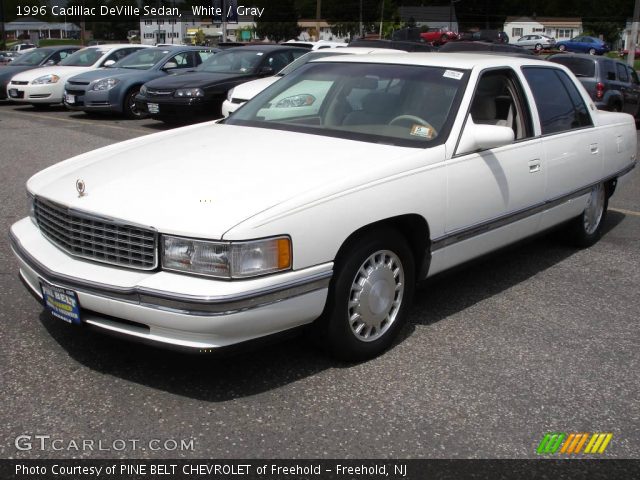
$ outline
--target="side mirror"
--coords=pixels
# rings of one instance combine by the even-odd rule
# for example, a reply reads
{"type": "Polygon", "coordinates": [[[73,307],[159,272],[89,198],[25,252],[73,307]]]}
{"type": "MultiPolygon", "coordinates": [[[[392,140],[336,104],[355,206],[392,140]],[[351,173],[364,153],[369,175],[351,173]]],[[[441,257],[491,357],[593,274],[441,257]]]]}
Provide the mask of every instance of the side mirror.
{"type": "Polygon", "coordinates": [[[512,143],[515,138],[513,129],[509,127],[474,123],[471,116],[469,114],[457,150],[457,154],[473,153],[479,150],[484,150],[498,147],[512,143]]]}
{"type": "Polygon", "coordinates": [[[275,74],[275,72],[273,68],[269,66],[265,66],[261,68],[258,73],[261,76],[270,76],[275,74]]]}
{"type": "Polygon", "coordinates": [[[165,64],[163,67],[163,70],[169,70],[178,68],[178,66],[176,62],[174,62],[171,61],[166,63],[165,64]]]}
{"type": "Polygon", "coordinates": [[[44,66],[52,66],[56,64],[55,60],[51,59],[46,62],[45,62],[44,66]]]}
{"type": "Polygon", "coordinates": [[[116,63],[114,60],[108,60],[102,65],[105,67],[110,67],[116,63]]]}

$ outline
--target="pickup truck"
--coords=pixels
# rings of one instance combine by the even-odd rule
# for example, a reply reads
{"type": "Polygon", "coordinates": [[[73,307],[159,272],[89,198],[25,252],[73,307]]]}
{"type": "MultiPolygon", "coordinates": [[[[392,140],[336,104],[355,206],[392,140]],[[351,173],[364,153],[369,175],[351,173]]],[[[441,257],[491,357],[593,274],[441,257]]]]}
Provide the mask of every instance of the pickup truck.
{"type": "Polygon", "coordinates": [[[86,153],[40,171],[26,183],[31,215],[11,226],[10,238],[24,284],[55,318],[82,327],[89,327],[168,347],[207,352],[302,327],[334,356],[352,360],[369,359],[389,348],[409,317],[415,283],[504,246],[561,225],[569,242],[582,248],[595,244],[603,233],[609,200],[636,165],[636,128],[631,114],[599,111],[567,67],[530,58],[458,53],[347,55],[317,59],[262,91],[228,118],[145,136],[86,153]]]}

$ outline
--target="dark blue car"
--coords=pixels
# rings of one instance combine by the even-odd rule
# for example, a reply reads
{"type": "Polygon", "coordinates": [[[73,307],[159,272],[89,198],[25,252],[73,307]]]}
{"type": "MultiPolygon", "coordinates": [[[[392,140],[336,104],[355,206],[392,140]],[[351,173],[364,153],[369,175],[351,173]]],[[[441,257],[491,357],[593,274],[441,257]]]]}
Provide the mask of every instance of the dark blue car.
{"type": "Polygon", "coordinates": [[[143,84],[151,80],[195,68],[220,49],[205,47],[177,46],[167,46],[167,47],[143,49],[124,58],[111,67],[90,71],[70,78],[65,85],[64,102],[68,109],[95,112],[110,112],[121,113],[130,119],[141,118],[146,115],[135,107],[135,98],[143,84]]]}
{"type": "Polygon", "coordinates": [[[597,38],[589,36],[578,36],[569,40],[556,42],[555,47],[559,50],[580,53],[587,53],[593,55],[602,55],[610,50],[608,45],[603,41],[597,38]]]}

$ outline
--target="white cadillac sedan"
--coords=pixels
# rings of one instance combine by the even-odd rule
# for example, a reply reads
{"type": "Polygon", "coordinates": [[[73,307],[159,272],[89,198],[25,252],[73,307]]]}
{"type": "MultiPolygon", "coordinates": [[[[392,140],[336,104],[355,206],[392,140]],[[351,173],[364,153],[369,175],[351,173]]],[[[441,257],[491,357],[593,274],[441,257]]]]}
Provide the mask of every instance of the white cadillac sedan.
{"type": "Polygon", "coordinates": [[[244,342],[302,326],[310,326],[332,355],[353,360],[370,358],[388,348],[406,320],[416,282],[488,252],[560,224],[577,246],[589,246],[600,238],[609,198],[637,163],[635,120],[627,114],[598,111],[572,74],[562,66],[532,59],[476,54],[414,54],[329,57],[309,64],[273,84],[222,123],[209,122],[135,139],[77,156],[34,175],[27,184],[32,213],[12,226],[10,236],[24,284],[55,318],[79,326],[88,326],[163,345],[206,351],[244,342]],[[273,99],[299,95],[305,84],[315,91],[316,112],[290,107],[288,117],[272,113],[280,107],[273,99]]]}
{"type": "Polygon", "coordinates": [[[118,44],[108,44],[92,47],[88,47],[77,51],[54,66],[35,69],[22,72],[13,77],[7,85],[7,98],[15,102],[28,103],[36,105],[42,105],[62,103],[64,99],[64,87],[67,80],[76,75],[103,67],[109,67],[129,54],[142,48],[148,48],[148,45],[118,44]]]}

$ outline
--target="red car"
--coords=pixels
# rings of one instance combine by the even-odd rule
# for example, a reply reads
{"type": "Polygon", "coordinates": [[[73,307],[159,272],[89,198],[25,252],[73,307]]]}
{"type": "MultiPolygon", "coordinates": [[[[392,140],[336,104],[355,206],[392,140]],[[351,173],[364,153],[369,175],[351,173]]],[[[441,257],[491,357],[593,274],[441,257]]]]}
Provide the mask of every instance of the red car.
{"type": "Polygon", "coordinates": [[[421,33],[420,36],[425,42],[431,43],[435,45],[441,45],[446,43],[449,41],[458,39],[458,34],[449,30],[443,26],[438,28],[430,28],[425,32],[421,33]]]}

